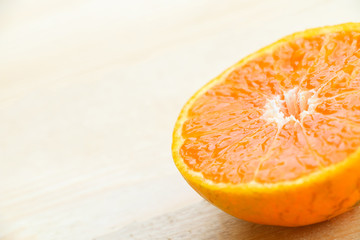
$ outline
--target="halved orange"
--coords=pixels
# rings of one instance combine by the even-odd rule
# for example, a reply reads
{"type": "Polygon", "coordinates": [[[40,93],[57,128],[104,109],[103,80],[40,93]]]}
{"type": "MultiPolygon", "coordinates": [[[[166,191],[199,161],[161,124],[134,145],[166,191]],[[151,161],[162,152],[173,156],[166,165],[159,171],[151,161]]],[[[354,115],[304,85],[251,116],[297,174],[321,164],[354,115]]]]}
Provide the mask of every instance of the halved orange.
{"type": "Polygon", "coordinates": [[[311,224],[329,219],[352,208],[360,200],[360,23],[348,23],[343,25],[330,26],[312,29],[290,35],[244,58],[200,89],[186,104],[181,112],[174,129],[172,151],[175,164],[189,184],[203,197],[229,214],[245,220],[263,224],[290,226],[297,226],[311,224]]]}

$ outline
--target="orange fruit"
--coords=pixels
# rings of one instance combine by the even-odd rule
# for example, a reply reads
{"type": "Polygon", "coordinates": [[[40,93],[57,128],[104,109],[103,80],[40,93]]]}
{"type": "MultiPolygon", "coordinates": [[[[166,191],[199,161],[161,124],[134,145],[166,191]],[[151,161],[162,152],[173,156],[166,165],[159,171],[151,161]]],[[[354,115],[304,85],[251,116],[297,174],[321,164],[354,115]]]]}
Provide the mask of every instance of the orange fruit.
{"type": "Polygon", "coordinates": [[[188,183],[202,196],[210,202],[224,211],[239,218],[256,223],[287,226],[300,226],[327,220],[352,208],[360,200],[360,23],[347,23],[341,25],[322,27],[299,32],[286,37],[244,58],[200,89],[183,107],[174,129],[172,151],[175,164],[188,183]]]}

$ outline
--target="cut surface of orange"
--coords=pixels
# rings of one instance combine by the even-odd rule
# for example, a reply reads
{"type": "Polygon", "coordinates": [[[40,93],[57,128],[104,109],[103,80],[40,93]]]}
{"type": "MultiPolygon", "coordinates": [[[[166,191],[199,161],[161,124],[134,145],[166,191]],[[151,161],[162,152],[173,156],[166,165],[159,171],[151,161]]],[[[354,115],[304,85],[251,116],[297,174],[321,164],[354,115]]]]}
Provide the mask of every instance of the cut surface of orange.
{"type": "Polygon", "coordinates": [[[360,23],[347,23],[339,25],[312,29],[290,35],[250,55],[234,65],[199,90],[187,103],[181,112],[174,129],[172,150],[175,163],[183,176],[194,189],[207,200],[232,215],[253,222],[272,225],[295,226],[305,225],[323,221],[349,210],[360,198],[360,23]]]}

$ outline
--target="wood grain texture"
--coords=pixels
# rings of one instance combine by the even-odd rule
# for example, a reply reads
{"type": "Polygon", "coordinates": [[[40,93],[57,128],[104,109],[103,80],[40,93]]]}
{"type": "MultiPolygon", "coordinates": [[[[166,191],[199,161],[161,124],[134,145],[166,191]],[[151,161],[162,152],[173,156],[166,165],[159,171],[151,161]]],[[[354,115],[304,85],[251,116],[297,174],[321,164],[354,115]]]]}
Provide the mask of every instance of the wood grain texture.
{"type": "Polygon", "coordinates": [[[0,240],[32,239],[36,240],[61,239],[126,239],[129,233],[136,232],[135,237],[167,238],[167,231],[173,231],[171,237],[188,239],[192,235],[180,235],[189,231],[200,236],[196,229],[200,229],[204,236],[251,238],[262,238],[261,231],[269,238],[292,231],[305,239],[338,234],[349,238],[357,236],[359,220],[355,211],[348,214],[347,221],[335,221],[332,226],[340,232],[322,226],[312,228],[316,235],[301,231],[258,226],[236,220],[208,205],[201,203],[201,199],[183,180],[173,164],[170,150],[172,129],[181,107],[190,95],[212,78],[247,54],[289,33],[311,27],[360,20],[360,2],[356,0],[308,0],[298,1],[276,0],[173,0],[135,1],[97,0],[2,0],[0,4],[0,135],[0,240]],[[178,215],[176,209],[185,209],[186,215],[178,215]],[[161,219],[171,217],[175,223],[171,224],[161,219]],[[249,229],[254,229],[260,235],[251,235],[249,229]],[[153,223],[155,230],[148,225],[153,223]]]}
{"type": "Polygon", "coordinates": [[[328,240],[332,239],[353,240],[360,238],[360,227],[356,224],[360,219],[360,208],[356,208],[351,211],[326,222],[302,227],[293,228],[261,225],[247,222],[236,218],[222,212],[204,201],[185,208],[142,222],[135,222],[125,227],[120,230],[102,237],[96,238],[96,240],[129,239],[135,240],[148,239],[169,239],[173,240],[188,239],[197,239],[201,240],[212,239],[216,240],[225,239],[229,240],[242,239],[255,240],[259,239],[264,240],[285,240],[289,239],[296,240],[301,240],[305,239],[310,240],[328,240]]]}

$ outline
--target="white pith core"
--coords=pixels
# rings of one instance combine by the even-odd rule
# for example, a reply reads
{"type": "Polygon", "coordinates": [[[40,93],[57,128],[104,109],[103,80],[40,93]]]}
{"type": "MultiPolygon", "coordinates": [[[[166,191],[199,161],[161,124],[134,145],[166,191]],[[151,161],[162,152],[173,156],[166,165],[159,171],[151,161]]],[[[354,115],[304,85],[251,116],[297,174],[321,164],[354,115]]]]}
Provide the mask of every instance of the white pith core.
{"type": "Polygon", "coordinates": [[[313,113],[316,106],[317,106],[319,98],[315,95],[317,95],[313,90],[307,91],[298,90],[298,86],[283,93],[283,96],[277,95],[271,99],[267,99],[265,106],[265,111],[261,118],[265,119],[271,122],[276,122],[279,128],[281,128],[288,122],[292,120],[300,123],[306,115],[313,113]]]}

